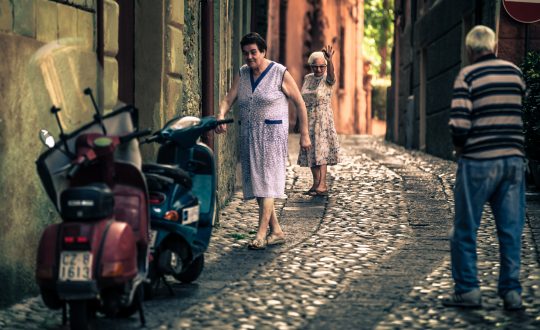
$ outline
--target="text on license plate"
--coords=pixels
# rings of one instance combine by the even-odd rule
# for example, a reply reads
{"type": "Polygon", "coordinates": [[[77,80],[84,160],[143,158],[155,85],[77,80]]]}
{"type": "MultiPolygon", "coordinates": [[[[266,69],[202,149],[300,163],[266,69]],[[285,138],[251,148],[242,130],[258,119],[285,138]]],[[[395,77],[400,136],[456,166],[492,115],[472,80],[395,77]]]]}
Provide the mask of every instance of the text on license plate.
{"type": "Polygon", "coordinates": [[[187,208],[184,209],[182,213],[182,224],[187,225],[198,221],[199,219],[200,206],[199,205],[195,205],[195,206],[187,208]]]}
{"type": "Polygon", "coordinates": [[[75,251],[62,251],[60,258],[59,280],[64,281],[84,281],[92,279],[92,259],[93,257],[91,252],[75,251]]]}
{"type": "Polygon", "coordinates": [[[150,233],[150,246],[151,250],[153,250],[155,245],[158,234],[158,231],[156,230],[151,230],[150,233]]]}

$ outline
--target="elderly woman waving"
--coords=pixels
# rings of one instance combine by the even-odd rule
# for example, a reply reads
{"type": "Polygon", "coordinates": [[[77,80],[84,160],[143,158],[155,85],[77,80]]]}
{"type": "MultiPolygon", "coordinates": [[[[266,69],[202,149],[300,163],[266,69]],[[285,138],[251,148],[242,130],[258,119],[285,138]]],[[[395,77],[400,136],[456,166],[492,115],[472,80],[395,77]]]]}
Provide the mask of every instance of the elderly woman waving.
{"type": "Polygon", "coordinates": [[[308,113],[309,131],[310,139],[314,146],[310,149],[301,149],[298,159],[298,165],[305,167],[310,167],[313,178],[313,182],[311,188],[305,193],[314,196],[324,196],[328,194],[328,190],[326,182],[327,165],[336,165],[339,161],[339,143],[337,134],[334,125],[331,103],[332,88],[335,82],[335,78],[332,57],[334,53],[333,48],[329,45],[322,50],[311,54],[308,60],[312,72],[304,77],[304,81],[301,93],[306,105],[308,113]]]}
{"type": "MultiPolygon", "coordinates": [[[[238,100],[240,111],[240,153],[242,172],[242,180],[244,199],[256,198],[259,206],[259,226],[255,239],[248,244],[249,249],[264,249],[267,245],[283,243],[286,236],[279,224],[274,207],[274,198],[285,198],[285,184],[288,138],[288,100],[292,101],[296,108],[300,119],[301,133],[300,144],[302,150],[309,150],[311,146],[307,126],[307,117],[306,108],[296,83],[284,66],[266,58],[267,46],[265,41],[258,33],[249,33],[242,38],[240,44],[246,64],[241,67],[228,93],[220,104],[218,119],[223,119],[233,104],[238,100]]],[[[218,134],[226,131],[226,125],[221,125],[215,130],[218,134]]]]}

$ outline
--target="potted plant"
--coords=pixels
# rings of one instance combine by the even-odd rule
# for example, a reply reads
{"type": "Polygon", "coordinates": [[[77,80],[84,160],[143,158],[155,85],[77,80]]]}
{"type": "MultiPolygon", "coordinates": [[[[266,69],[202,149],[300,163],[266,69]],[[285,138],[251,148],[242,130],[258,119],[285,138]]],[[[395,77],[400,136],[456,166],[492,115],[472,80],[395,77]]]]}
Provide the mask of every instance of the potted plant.
{"type": "Polygon", "coordinates": [[[529,165],[529,169],[535,184],[537,188],[540,188],[540,99],[540,52],[536,51],[532,51],[527,53],[524,61],[521,67],[527,87],[527,94],[523,101],[523,117],[525,140],[525,150],[529,165]]]}

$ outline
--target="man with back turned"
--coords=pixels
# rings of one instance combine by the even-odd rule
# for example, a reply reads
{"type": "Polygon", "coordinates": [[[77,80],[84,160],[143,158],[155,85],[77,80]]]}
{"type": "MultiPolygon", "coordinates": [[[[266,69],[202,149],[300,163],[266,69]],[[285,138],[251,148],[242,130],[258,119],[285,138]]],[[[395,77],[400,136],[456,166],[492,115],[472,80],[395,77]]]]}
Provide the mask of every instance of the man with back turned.
{"type": "Polygon", "coordinates": [[[471,64],[463,68],[455,80],[449,124],[458,164],[454,191],[455,207],[455,219],[450,239],[451,243],[452,275],[455,283],[454,292],[449,298],[443,300],[443,305],[474,308],[481,307],[481,295],[477,273],[476,241],[484,204],[489,202],[495,219],[500,248],[500,271],[498,283],[498,294],[503,300],[505,309],[510,310],[522,309],[521,288],[519,277],[520,268],[521,236],[523,230],[525,214],[525,195],[522,108],[522,98],[525,92],[525,85],[521,72],[518,67],[511,63],[497,58],[495,54],[496,46],[496,35],[490,28],[480,25],[474,27],[467,35],[465,44],[471,64]]]}

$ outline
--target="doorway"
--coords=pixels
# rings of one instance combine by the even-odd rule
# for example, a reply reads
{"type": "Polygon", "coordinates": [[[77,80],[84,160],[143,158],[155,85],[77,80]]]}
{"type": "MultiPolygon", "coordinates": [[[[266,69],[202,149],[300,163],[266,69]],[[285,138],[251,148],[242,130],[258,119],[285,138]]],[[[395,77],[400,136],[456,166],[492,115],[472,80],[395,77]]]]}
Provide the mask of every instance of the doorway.
{"type": "Polygon", "coordinates": [[[130,104],[134,104],[135,83],[134,80],[134,52],[135,22],[135,2],[132,0],[116,0],[119,6],[119,28],[118,35],[119,49],[116,57],[118,64],[118,100],[130,104]]]}

